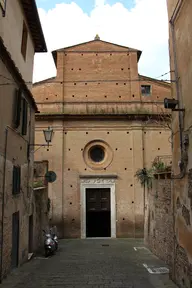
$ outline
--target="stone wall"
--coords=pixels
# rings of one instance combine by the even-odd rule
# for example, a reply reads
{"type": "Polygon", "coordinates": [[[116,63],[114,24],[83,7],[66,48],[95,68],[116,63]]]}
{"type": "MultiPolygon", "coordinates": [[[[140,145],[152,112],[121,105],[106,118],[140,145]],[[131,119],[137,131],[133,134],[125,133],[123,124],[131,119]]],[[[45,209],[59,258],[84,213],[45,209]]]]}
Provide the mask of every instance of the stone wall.
{"type": "Polygon", "coordinates": [[[145,242],[153,253],[163,260],[171,267],[173,256],[173,222],[171,202],[171,185],[170,174],[159,174],[155,175],[156,180],[154,178],[152,189],[148,189],[148,196],[146,208],[145,213],[146,213],[145,222],[145,242]]]}

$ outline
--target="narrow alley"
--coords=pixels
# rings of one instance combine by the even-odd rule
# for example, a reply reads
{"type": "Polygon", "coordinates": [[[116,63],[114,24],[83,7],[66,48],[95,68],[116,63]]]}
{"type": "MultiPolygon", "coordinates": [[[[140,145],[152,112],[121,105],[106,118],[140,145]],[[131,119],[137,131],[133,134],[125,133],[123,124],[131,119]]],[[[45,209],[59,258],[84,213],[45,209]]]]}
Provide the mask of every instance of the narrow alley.
{"type": "Polygon", "coordinates": [[[169,279],[168,274],[150,274],[142,264],[155,268],[166,267],[163,263],[150,253],[148,249],[137,249],[137,247],[144,247],[142,240],[124,239],[99,239],[95,240],[92,239],[88,240],[62,240],[57,254],[49,258],[45,258],[41,256],[35,258],[26,264],[12,272],[12,273],[3,283],[0,288],[19,288],[23,287],[28,288],[39,287],[77,287],[81,288],[88,287],[111,287],[153,288],[172,288],[176,287],[169,279]]]}

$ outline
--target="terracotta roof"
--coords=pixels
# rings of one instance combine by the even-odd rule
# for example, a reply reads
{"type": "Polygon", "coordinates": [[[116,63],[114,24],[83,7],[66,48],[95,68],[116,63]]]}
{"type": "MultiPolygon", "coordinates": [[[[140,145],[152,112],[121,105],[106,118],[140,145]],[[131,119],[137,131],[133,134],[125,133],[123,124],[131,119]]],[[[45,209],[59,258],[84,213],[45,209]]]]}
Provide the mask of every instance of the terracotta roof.
{"type": "Polygon", "coordinates": [[[156,82],[158,84],[163,85],[169,87],[170,87],[171,83],[165,82],[167,81],[160,80],[146,76],[142,75],[139,74],[139,76],[140,80],[152,82],[156,82]]]}
{"type": "MultiPolygon", "coordinates": [[[[74,45],[59,49],[52,51],[52,53],[55,63],[56,66],[57,62],[57,52],[62,52],[63,50],[63,52],[67,49],[81,46],[82,45],[88,44],[94,42],[100,42],[113,45],[118,46],[116,47],[124,48],[128,50],[128,52],[137,52],[137,58],[138,62],[142,53],[142,51],[135,49],[125,46],[124,46],[117,44],[105,41],[99,39],[95,39],[93,40],[81,43],[74,45]]],[[[84,52],[82,51],[78,51],[79,53],[84,52]]],[[[101,51],[104,52],[106,51],[101,51]]]]}
{"type": "Polygon", "coordinates": [[[21,5],[24,11],[28,25],[29,28],[31,33],[35,48],[35,52],[47,52],[47,48],[44,36],[42,29],[36,4],[35,0],[20,0],[21,5]]]}

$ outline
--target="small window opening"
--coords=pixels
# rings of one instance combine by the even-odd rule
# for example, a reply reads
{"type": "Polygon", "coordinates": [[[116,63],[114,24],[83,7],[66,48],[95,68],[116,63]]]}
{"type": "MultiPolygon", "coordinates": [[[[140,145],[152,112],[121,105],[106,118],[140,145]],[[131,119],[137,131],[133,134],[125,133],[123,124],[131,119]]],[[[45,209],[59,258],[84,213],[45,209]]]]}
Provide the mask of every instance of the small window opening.
{"type": "Polygon", "coordinates": [[[150,96],[151,92],[151,85],[141,85],[141,92],[142,96],[150,96]]]}

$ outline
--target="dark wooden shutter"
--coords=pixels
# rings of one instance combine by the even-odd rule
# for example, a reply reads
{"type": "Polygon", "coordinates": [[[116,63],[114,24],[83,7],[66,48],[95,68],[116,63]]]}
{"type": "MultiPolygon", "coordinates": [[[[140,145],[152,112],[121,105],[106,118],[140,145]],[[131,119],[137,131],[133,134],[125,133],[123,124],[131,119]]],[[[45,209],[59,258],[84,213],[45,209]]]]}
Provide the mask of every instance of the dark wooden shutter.
{"type": "Polygon", "coordinates": [[[19,165],[17,168],[17,193],[20,193],[21,179],[21,168],[19,165]]]}
{"type": "Polygon", "coordinates": [[[27,134],[28,120],[28,106],[27,102],[23,97],[23,102],[22,117],[22,135],[26,135],[27,134]]]}
{"type": "Polygon", "coordinates": [[[13,180],[12,185],[12,194],[18,194],[20,193],[21,181],[21,167],[19,166],[13,166],[13,178],[12,182],[13,180]]]}
{"type": "Polygon", "coordinates": [[[18,167],[14,166],[13,167],[13,173],[12,188],[12,194],[16,194],[17,186],[17,174],[16,176],[17,172],[17,169],[16,168],[18,167]]]}
{"type": "Polygon", "coordinates": [[[13,122],[14,128],[18,128],[20,124],[21,108],[21,90],[19,89],[15,89],[15,92],[14,99],[15,97],[14,101],[15,99],[14,104],[14,111],[13,122]]]}

